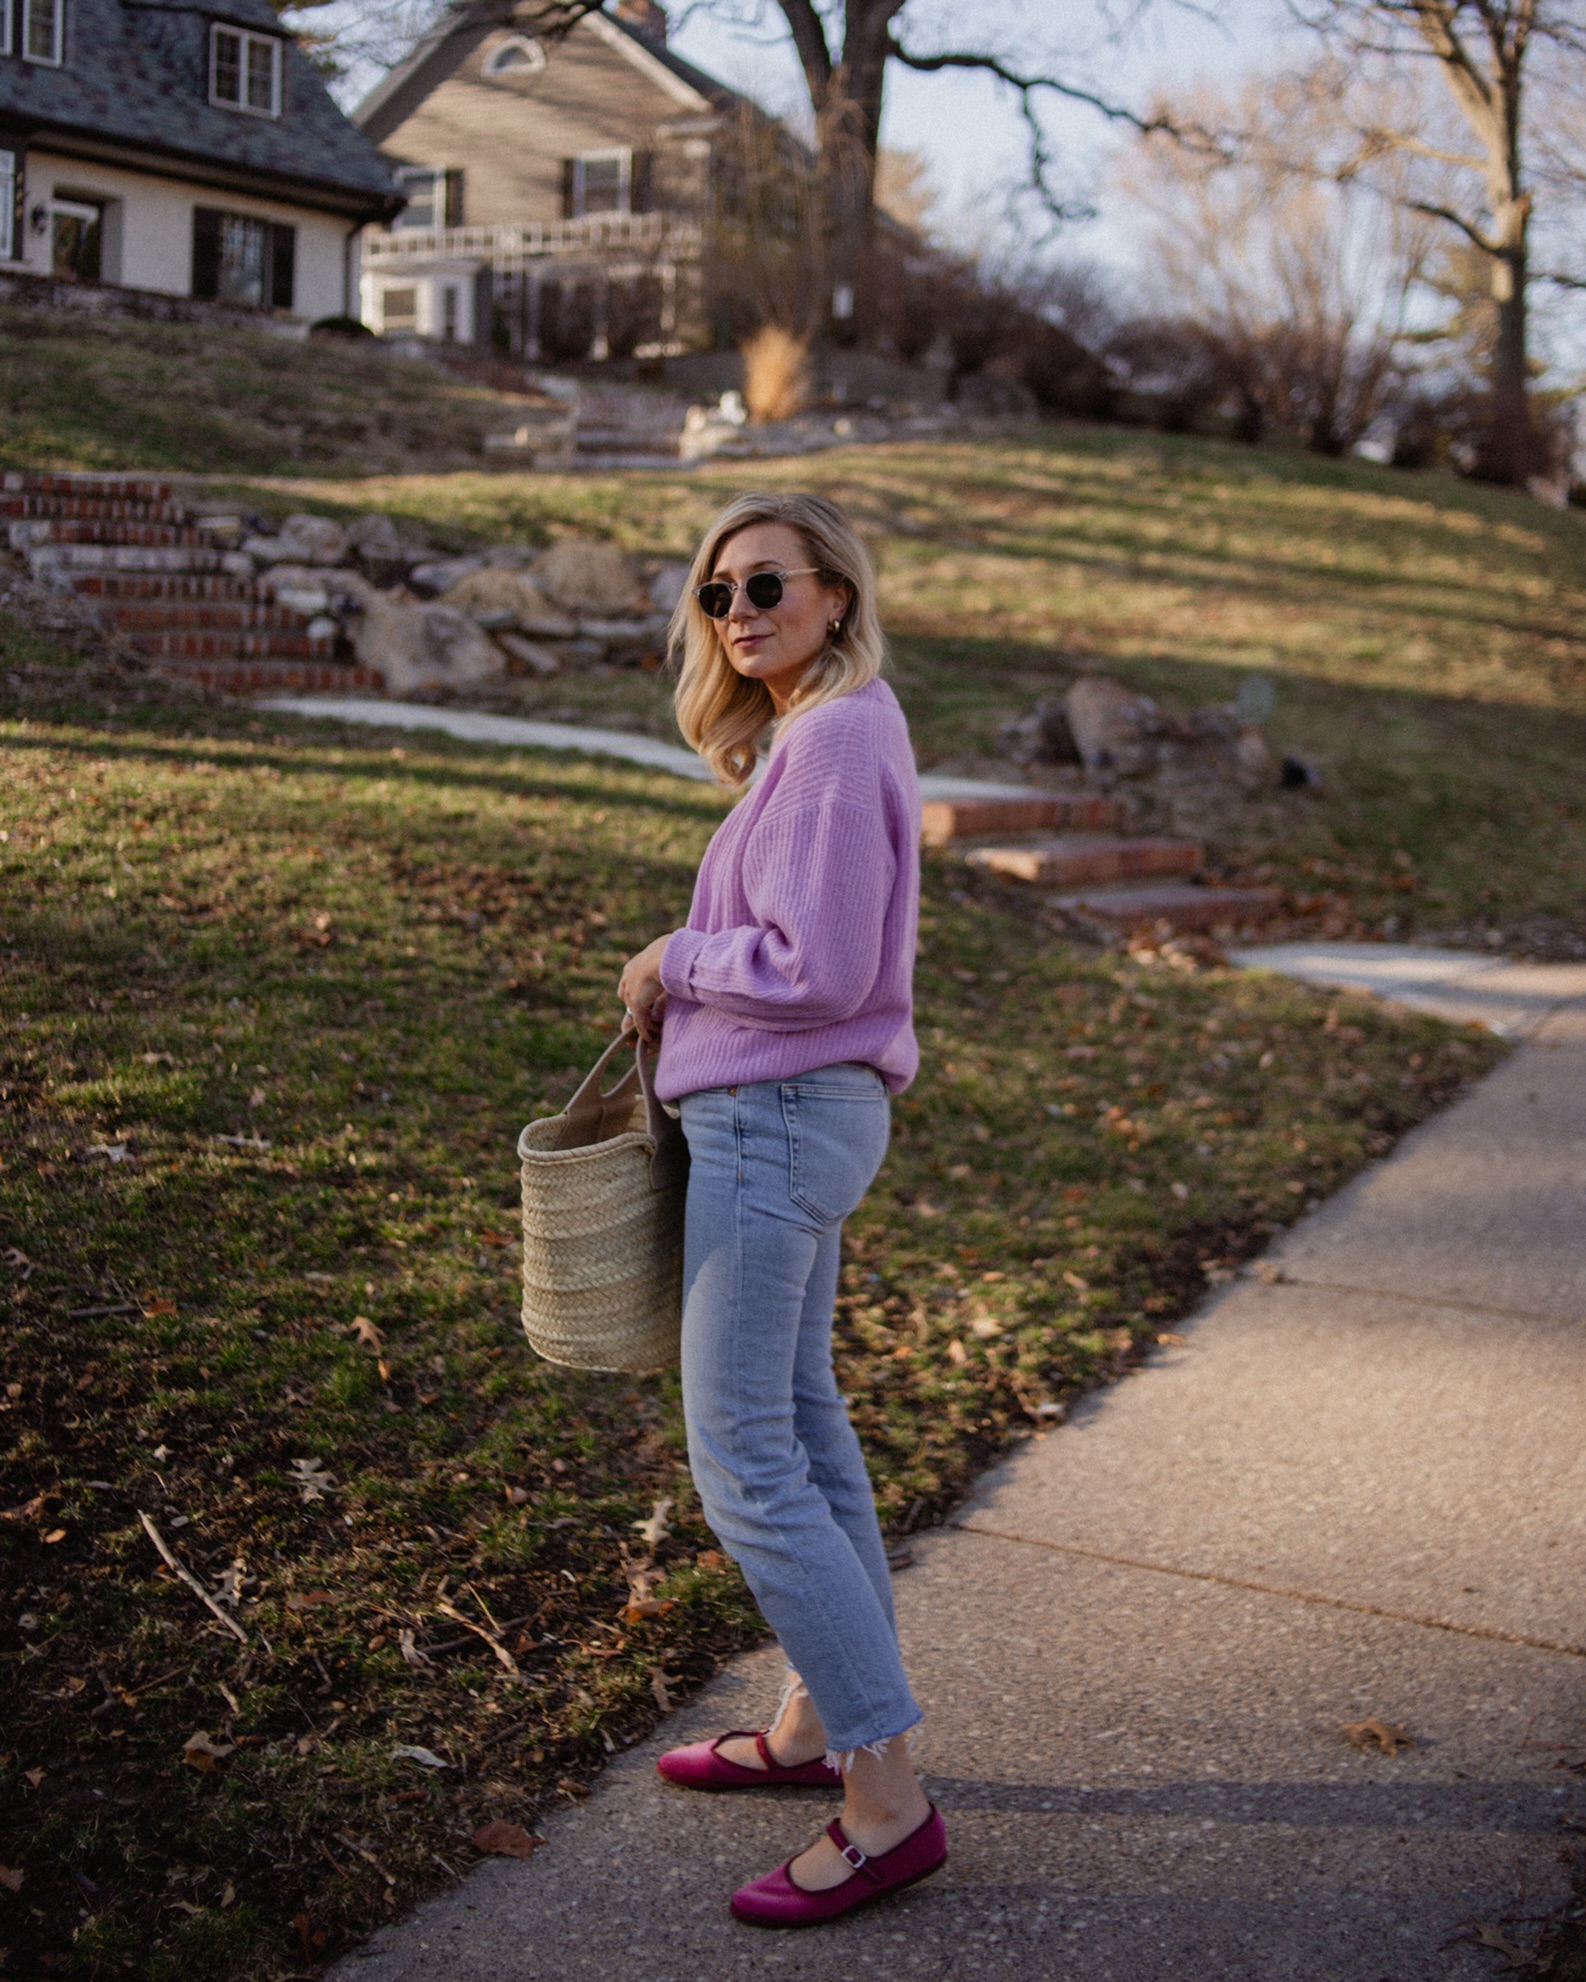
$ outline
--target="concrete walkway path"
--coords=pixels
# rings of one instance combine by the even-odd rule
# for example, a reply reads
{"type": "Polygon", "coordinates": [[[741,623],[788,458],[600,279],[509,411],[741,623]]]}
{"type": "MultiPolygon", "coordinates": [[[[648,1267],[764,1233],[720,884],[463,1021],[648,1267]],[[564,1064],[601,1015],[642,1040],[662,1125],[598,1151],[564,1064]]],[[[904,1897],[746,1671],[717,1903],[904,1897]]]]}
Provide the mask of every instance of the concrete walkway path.
{"type": "MultiPolygon", "coordinates": [[[[277,712],[388,727],[435,730],[469,741],[516,748],[533,747],[611,757],[705,783],[713,782],[711,770],[687,747],[633,733],[590,726],[547,722],[370,697],[308,696],[259,697],[255,706],[277,712]]],[[[1029,786],[926,774],[920,778],[922,799],[937,800],[1028,796],[1029,786]]]]}
{"type": "Polygon", "coordinates": [[[1586,992],[1586,964],[1524,964],[1486,953],[1419,946],[1315,940],[1234,949],[1230,960],[1244,967],[1265,969],[1323,986],[1370,992],[1385,999],[1459,1023],[1477,1023],[1509,1039],[1527,1037],[1559,1003],[1586,992]]]}
{"type": "Polygon", "coordinates": [[[779,1663],[769,1650],[740,1659],[698,1700],[608,1769],[588,1803],[545,1821],[546,1846],[528,1864],[496,1859],[340,1964],[337,1982],[745,1982],[771,1974],[834,1982],[870,1975],[959,1982],[1472,1982],[1502,1971],[1467,1931],[1516,1911],[1509,1938],[1566,1897],[1560,1822],[1586,1813],[1586,1385],[1586,969],[1574,991],[1494,1075],[1294,1230],[1258,1272],[1219,1293],[1143,1371],[1102,1393],[988,1477],[949,1529],[919,1540],[897,1586],[903,1638],[928,1721],[919,1759],[952,1831],[950,1866],[928,1885],[830,1929],[779,1937],[734,1925],[726,1895],[803,1844],[830,1812],[821,1796],[697,1796],[664,1788],[652,1767],[663,1745],[765,1720],[775,1701],[779,1663]],[[1415,1744],[1394,1754],[1357,1750],[1339,1729],[1375,1718],[1407,1730],[1415,1744]]]}

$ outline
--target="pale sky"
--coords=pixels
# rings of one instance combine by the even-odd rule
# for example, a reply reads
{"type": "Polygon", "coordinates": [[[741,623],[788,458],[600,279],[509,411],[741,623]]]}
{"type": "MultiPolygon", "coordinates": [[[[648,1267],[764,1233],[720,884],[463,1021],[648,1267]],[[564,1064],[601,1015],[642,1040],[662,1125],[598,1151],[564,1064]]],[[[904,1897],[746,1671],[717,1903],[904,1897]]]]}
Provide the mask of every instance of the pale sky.
{"type": "MultiPolygon", "coordinates": [[[[1280,0],[1223,0],[1215,8],[1184,5],[1181,0],[1151,0],[1127,32],[1111,35],[1105,5],[1089,0],[1059,8],[1054,0],[915,0],[901,17],[906,44],[923,52],[962,46],[996,50],[1015,68],[1046,70],[1132,108],[1144,107],[1158,86],[1221,79],[1279,55],[1286,24],[1280,0]]],[[[883,143],[926,155],[950,226],[981,227],[1027,170],[1027,137],[1015,93],[986,76],[963,72],[922,74],[892,63],[888,71],[883,143]]],[[[721,17],[728,8],[673,9],[684,24],[671,43],[679,53],[778,111],[801,104],[804,87],[777,8],[767,0],[760,30],[736,28],[721,17]]],[[[1065,227],[1063,244],[1069,253],[1127,268],[1134,252],[1127,228],[1106,211],[1104,161],[1121,132],[1097,113],[1042,92],[1042,119],[1063,165],[1061,189],[1100,208],[1098,220],[1065,227]]]]}

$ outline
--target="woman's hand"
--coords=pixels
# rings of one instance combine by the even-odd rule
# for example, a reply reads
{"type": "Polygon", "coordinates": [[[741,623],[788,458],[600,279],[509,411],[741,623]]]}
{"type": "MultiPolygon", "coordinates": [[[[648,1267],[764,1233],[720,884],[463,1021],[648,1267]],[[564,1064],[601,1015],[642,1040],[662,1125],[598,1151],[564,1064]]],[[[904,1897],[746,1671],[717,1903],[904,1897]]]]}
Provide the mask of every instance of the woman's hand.
{"type": "Polygon", "coordinates": [[[637,1030],[646,1043],[652,1046],[658,1042],[666,1001],[666,994],[660,975],[663,956],[672,931],[655,940],[627,962],[619,981],[619,993],[637,1030]]]}

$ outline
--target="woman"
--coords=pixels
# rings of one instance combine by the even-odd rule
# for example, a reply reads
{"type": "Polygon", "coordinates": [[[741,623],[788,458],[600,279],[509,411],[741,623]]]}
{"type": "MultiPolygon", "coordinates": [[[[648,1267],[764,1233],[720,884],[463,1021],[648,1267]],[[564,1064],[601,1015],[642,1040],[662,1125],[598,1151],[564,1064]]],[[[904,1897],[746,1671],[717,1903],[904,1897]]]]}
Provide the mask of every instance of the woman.
{"type": "Polygon", "coordinates": [[[658,938],[625,966],[619,991],[641,1034],[660,1043],[657,1091],[678,1104],[691,1155],[686,1225],[682,1366],[690,1462],[707,1520],[739,1565],[789,1660],[790,1677],[772,1727],[672,1751],[658,1765],[669,1781],[706,1790],[819,1784],[843,1789],[843,1813],[810,1848],[732,1897],[738,1918],[768,1926],[815,1925],[931,1874],[946,1860],[945,1827],[914,1776],[906,1737],[921,1719],[899,1657],[886,1558],[864,1461],[833,1375],[830,1344],[842,1223],[858,1204],[885,1155],[891,1094],[906,1087],[918,1067],[910,1004],[918,904],[919,794],[904,718],[880,675],[884,654],[869,555],[838,507],[820,497],[766,495],[737,499],[709,527],[672,626],[684,659],[675,703],[682,732],[726,784],[747,787],[765,730],[775,723],[766,765],[706,850],[687,927],[658,938]]]}

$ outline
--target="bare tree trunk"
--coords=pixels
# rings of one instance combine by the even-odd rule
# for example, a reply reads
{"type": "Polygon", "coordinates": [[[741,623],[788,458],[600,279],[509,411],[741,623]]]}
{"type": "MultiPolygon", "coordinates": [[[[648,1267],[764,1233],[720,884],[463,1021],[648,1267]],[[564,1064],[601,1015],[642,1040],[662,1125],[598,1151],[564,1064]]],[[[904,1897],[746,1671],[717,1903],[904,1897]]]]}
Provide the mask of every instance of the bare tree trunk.
{"type": "Polygon", "coordinates": [[[1493,359],[1491,428],[1485,470],[1495,480],[1522,487],[1536,467],[1531,421],[1527,310],[1529,197],[1523,194],[1497,209],[1497,252],[1491,256],[1491,292],[1496,313],[1496,336],[1493,359]]]}
{"type": "Polygon", "coordinates": [[[833,59],[824,23],[810,0],[779,0],[795,41],[814,112],[816,139],[815,195],[817,239],[814,292],[810,299],[808,326],[817,343],[855,344],[869,337],[875,318],[875,178],[890,27],[905,0],[848,0],[843,12],[843,42],[840,57],[833,59]]]}

